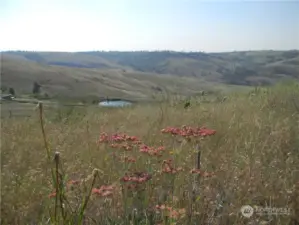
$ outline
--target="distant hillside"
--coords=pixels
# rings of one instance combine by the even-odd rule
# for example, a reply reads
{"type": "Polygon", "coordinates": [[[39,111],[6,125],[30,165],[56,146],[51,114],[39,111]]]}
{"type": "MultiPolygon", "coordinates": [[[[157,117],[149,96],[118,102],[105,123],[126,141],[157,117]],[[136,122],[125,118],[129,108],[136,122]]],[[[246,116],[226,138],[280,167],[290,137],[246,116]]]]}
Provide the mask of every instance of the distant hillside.
{"type": "Polygon", "coordinates": [[[282,79],[299,79],[299,51],[258,51],[219,53],[211,53],[193,52],[189,53],[168,51],[154,52],[79,52],[75,53],[57,52],[34,52],[18,51],[1,53],[2,70],[1,87],[15,87],[18,93],[30,93],[34,81],[41,83],[44,91],[56,96],[101,96],[112,95],[116,97],[141,98],[148,98],[153,94],[163,90],[186,95],[194,94],[202,89],[217,89],[222,88],[226,85],[266,85],[273,84],[282,79]]]}
{"type": "Polygon", "coordinates": [[[154,94],[168,93],[186,95],[192,95],[198,93],[204,89],[215,89],[218,87],[197,78],[187,77],[181,78],[177,76],[166,74],[158,74],[146,72],[141,72],[132,70],[118,69],[78,68],[53,65],[49,65],[45,63],[39,63],[10,54],[3,54],[1,58],[2,69],[1,76],[1,87],[7,89],[12,86],[18,94],[32,94],[33,83],[37,82],[42,86],[41,90],[51,97],[58,98],[89,98],[96,99],[100,97],[123,98],[135,100],[147,100],[154,94]]]}

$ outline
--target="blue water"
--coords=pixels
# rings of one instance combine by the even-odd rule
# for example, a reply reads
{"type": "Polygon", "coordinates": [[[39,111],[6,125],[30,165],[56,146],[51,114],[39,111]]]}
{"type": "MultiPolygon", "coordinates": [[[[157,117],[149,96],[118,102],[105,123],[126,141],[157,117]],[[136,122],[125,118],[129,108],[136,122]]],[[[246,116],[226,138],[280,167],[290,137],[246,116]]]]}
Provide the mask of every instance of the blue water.
{"type": "Polygon", "coordinates": [[[103,101],[99,103],[100,106],[109,107],[123,107],[132,105],[132,103],[127,101],[121,100],[119,100],[115,101],[112,100],[108,101],[103,101]]]}

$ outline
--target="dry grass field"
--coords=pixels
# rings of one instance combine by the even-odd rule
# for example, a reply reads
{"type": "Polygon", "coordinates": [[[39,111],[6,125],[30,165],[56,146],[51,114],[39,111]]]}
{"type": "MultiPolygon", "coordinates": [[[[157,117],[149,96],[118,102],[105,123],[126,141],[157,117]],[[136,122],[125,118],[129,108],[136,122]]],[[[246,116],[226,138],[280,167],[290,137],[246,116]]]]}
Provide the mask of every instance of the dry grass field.
{"type": "Polygon", "coordinates": [[[104,109],[92,106],[70,110],[58,109],[54,110],[37,108],[30,117],[14,117],[1,119],[1,224],[134,224],[138,225],[153,224],[225,224],[229,225],[254,224],[299,224],[299,85],[294,83],[278,85],[267,89],[256,89],[253,95],[237,94],[230,95],[225,102],[205,103],[198,103],[193,99],[189,108],[184,109],[184,103],[172,104],[166,101],[162,103],[136,105],[128,108],[104,109]],[[243,205],[288,209],[282,215],[256,214],[249,218],[242,216],[240,210],[243,205]]]}

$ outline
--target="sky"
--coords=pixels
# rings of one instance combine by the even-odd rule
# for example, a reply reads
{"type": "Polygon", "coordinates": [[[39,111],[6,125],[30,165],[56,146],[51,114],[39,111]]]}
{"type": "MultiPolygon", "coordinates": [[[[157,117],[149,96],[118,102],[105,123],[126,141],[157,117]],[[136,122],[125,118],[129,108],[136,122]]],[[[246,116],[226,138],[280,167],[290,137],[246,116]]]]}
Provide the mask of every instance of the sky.
{"type": "Polygon", "coordinates": [[[287,1],[230,1],[220,0],[216,1],[190,0],[48,0],[0,0],[0,51],[15,50],[40,51],[66,51],[70,52],[83,51],[129,51],[146,50],[150,51],[161,50],[217,52],[255,50],[282,50],[299,49],[299,0],[287,1]]]}

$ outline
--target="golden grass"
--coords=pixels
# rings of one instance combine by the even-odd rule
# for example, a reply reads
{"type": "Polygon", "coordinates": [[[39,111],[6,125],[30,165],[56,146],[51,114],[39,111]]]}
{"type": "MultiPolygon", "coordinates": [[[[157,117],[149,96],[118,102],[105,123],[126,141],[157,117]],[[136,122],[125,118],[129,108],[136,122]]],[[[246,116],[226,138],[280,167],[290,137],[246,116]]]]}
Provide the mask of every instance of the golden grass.
{"type": "MultiPolygon", "coordinates": [[[[94,185],[97,189],[102,185],[114,185],[113,196],[106,199],[91,193],[84,216],[87,224],[118,224],[246,224],[253,221],[257,224],[299,224],[299,218],[299,110],[298,105],[299,88],[295,84],[275,87],[261,93],[257,91],[255,96],[235,95],[223,103],[191,104],[191,108],[185,110],[182,103],[172,107],[168,103],[148,105],[143,105],[121,109],[104,109],[88,108],[82,111],[73,113],[64,118],[56,112],[45,111],[45,129],[52,157],[58,151],[66,181],[73,180],[81,181],[87,178],[96,167],[99,171],[94,185]],[[161,133],[161,129],[168,126],[181,127],[182,125],[199,126],[206,126],[217,131],[216,135],[205,138],[201,143],[201,167],[203,171],[216,172],[214,177],[201,177],[199,191],[193,203],[190,193],[194,176],[188,172],[197,166],[196,161],[195,142],[177,142],[175,137],[161,133]],[[126,151],[112,148],[107,145],[97,143],[101,132],[114,133],[121,132],[139,137],[145,144],[157,147],[163,145],[166,149],[161,158],[145,155],[137,151],[126,151]],[[140,171],[146,171],[154,176],[146,184],[145,192],[139,191],[132,195],[122,192],[120,179],[127,171],[133,169],[140,171]],[[272,216],[255,214],[249,218],[243,217],[240,212],[241,205],[266,207],[289,208],[291,213],[287,215],[272,216]],[[172,158],[176,167],[182,167],[183,171],[173,175],[160,173],[161,160],[172,158]],[[181,217],[169,219],[165,213],[156,213],[155,206],[164,204],[185,213],[181,217]],[[113,151],[118,157],[124,154],[137,158],[137,163],[123,163],[113,157],[113,151]]],[[[1,224],[44,224],[48,221],[53,224],[55,200],[47,196],[54,191],[51,176],[51,168],[55,170],[55,162],[48,162],[37,111],[36,116],[29,118],[13,118],[2,120],[1,145],[1,224]]],[[[74,190],[65,194],[69,198],[63,202],[71,204],[73,212],[65,205],[65,210],[69,210],[64,224],[78,224],[79,209],[86,194],[90,189],[92,180],[80,185],[75,185],[74,190]]]]}

